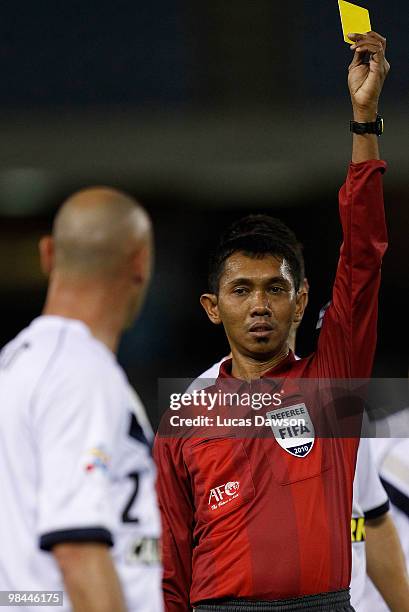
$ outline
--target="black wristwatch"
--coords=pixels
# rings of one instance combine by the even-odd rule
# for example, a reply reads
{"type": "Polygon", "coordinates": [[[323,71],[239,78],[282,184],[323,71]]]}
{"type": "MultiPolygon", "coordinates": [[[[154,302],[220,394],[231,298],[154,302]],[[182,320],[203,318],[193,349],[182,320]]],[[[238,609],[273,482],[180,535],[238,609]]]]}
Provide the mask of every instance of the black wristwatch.
{"type": "Polygon", "coordinates": [[[383,118],[377,115],[376,121],[372,122],[362,123],[354,121],[350,121],[350,131],[356,134],[362,135],[365,134],[375,134],[378,136],[382,136],[384,129],[384,122],[383,118]]]}

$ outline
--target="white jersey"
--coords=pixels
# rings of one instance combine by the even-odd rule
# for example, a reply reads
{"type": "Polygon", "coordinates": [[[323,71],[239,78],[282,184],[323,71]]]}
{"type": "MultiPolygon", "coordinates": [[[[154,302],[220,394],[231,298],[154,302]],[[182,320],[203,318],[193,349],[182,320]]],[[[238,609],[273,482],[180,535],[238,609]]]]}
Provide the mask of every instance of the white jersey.
{"type": "MultiPolygon", "coordinates": [[[[409,573],[409,439],[402,437],[373,439],[374,456],[383,483],[390,498],[392,518],[396,527],[405,557],[408,571],[409,573]]],[[[401,436],[403,432],[407,432],[409,425],[409,410],[404,410],[376,424],[377,433],[389,433],[393,436],[401,436]]],[[[362,612],[388,612],[388,608],[370,579],[367,576],[362,612]]]]}
{"type": "Polygon", "coordinates": [[[352,605],[357,611],[361,611],[363,603],[366,584],[365,520],[376,518],[386,513],[389,508],[388,497],[383,487],[379,477],[373,453],[373,440],[369,438],[362,438],[359,444],[353,490],[353,501],[351,525],[352,553],[351,601],[352,605]]]}
{"type": "MultiPolygon", "coordinates": [[[[388,511],[388,497],[379,478],[371,447],[371,439],[362,437],[358,450],[356,469],[353,490],[353,502],[351,524],[352,556],[351,602],[358,612],[364,594],[366,579],[365,530],[365,520],[378,517],[388,511]]],[[[225,357],[203,373],[190,385],[188,392],[205,388],[213,384],[219,374],[220,365],[228,357],[225,357]]]]}
{"type": "MultiPolygon", "coordinates": [[[[0,590],[64,590],[62,576],[51,550],[59,542],[97,541],[112,544],[112,556],[130,612],[157,612],[162,610],[161,571],[157,548],[160,531],[160,521],[155,492],[155,469],[151,454],[152,433],[142,405],[131,388],[123,371],[108,348],[94,337],[81,321],[42,315],[3,349],[0,355],[0,477],[1,487],[0,524],[0,590]]],[[[64,592],[64,611],[71,609],[68,597],[64,592]]],[[[38,610],[27,606],[24,610],[38,610]]]]}

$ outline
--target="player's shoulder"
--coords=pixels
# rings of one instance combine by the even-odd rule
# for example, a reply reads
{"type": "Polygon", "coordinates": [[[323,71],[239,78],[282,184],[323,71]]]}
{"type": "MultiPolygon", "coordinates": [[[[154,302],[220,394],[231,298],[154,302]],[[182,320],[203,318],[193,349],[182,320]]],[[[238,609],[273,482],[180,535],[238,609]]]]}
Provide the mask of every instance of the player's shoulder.
{"type": "Polygon", "coordinates": [[[203,372],[191,383],[187,389],[187,393],[191,393],[194,391],[199,391],[208,387],[212,386],[219,375],[220,366],[229,356],[225,356],[219,361],[215,363],[209,368],[203,372]]]}
{"type": "Polygon", "coordinates": [[[227,357],[224,357],[219,361],[214,364],[209,368],[202,373],[200,374],[198,378],[204,379],[208,379],[212,380],[217,378],[219,375],[220,365],[229,357],[225,356],[227,357]]]}
{"type": "Polygon", "coordinates": [[[372,473],[377,475],[377,470],[372,451],[371,443],[371,439],[369,438],[362,437],[359,442],[356,464],[355,480],[359,481],[360,487],[362,487],[370,485],[369,475],[372,473]]]}
{"type": "Polygon", "coordinates": [[[103,386],[107,384],[124,385],[122,370],[118,364],[114,355],[105,345],[94,337],[88,327],[82,321],[60,317],[39,317],[27,328],[25,338],[33,349],[32,360],[41,355],[43,369],[42,377],[60,383],[74,379],[77,384],[91,385],[94,381],[103,386]]]}
{"type": "Polygon", "coordinates": [[[376,518],[387,512],[389,507],[387,495],[382,485],[372,451],[372,447],[373,439],[362,437],[359,444],[354,482],[354,505],[358,504],[367,519],[376,518]]]}

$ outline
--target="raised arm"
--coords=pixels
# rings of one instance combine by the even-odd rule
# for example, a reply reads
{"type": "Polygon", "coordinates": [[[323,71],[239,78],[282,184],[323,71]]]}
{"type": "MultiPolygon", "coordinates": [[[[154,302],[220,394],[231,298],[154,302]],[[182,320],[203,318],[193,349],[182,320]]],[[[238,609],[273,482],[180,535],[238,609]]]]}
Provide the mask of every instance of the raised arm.
{"type": "MultiPolygon", "coordinates": [[[[354,121],[361,123],[375,122],[377,116],[379,99],[383,84],[390,68],[389,64],[385,58],[386,39],[375,32],[370,32],[366,34],[351,34],[350,38],[356,42],[350,47],[355,51],[353,60],[349,68],[348,82],[352,104],[354,121]],[[369,63],[365,63],[369,53],[369,63]]],[[[356,163],[362,162],[372,159],[380,159],[379,153],[378,138],[375,134],[353,134],[353,142],[352,161],[356,163]]]]}
{"type": "MultiPolygon", "coordinates": [[[[346,181],[339,193],[339,206],[343,237],[338,266],[332,294],[332,302],[325,315],[318,345],[318,355],[320,376],[343,378],[367,378],[371,373],[376,344],[377,326],[377,306],[380,281],[380,267],[387,245],[387,236],[384,211],[382,177],[386,164],[379,160],[378,137],[373,134],[353,135],[352,159],[346,181]]],[[[354,58],[349,68],[348,82],[352,103],[354,120],[360,123],[373,122],[376,118],[379,99],[383,84],[390,67],[384,56],[386,41],[378,34],[371,32],[365,35],[355,34],[350,37],[356,41],[354,58]],[[366,53],[370,54],[370,64],[365,63],[366,53]]]]}

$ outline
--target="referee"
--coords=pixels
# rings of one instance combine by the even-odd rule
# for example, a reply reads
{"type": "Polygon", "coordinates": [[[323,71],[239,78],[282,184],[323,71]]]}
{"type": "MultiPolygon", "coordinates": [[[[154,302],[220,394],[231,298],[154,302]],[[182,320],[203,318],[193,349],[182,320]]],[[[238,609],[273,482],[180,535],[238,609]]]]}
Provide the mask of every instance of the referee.
{"type": "MultiPolygon", "coordinates": [[[[325,414],[316,379],[366,378],[370,376],[376,344],[377,306],[381,261],[387,245],[381,180],[386,164],[379,160],[378,139],[381,123],[377,117],[378,101],[389,66],[384,55],[386,41],[378,34],[353,35],[355,55],[348,72],[353,111],[353,152],[347,178],[339,197],[341,222],[344,236],[330,306],[326,314],[315,354],[297,361],[287,345],[291,326],[302,318],[307,299],[302,289],[302,273],[297,256],[297,240],[290,230],[278,222],[268,224],[256,216],[241,220],[228,229],[212,259],[208,291],[200,300],[212,324],[223,324],[233,357],[222,364],[214,395],[226,380],[232,389],[269,389],[279,377],[283,406],[294,414],[302,413],[311,438],[300,443],[295,434],[274,431],[262,438],[238,437],[233,429],[174,436],[164,427],[156,439],[155,454],[159,472],[158,490],[163,526],[164,595],[166,612],[179,612],[194,609],[211,612],[262,611],[350,611],[351,539],[350,525],[354,471],[359,440],[355,438],[314,438],[314,427],[325,414]],[[311,379],[311,397],[300,403],[286,401],[299,378],[311,379]],[[369,52],[369,65],[364,61],[369,52]]],[[[231,408],[219,405],[225,413],[231,408]]]]}

